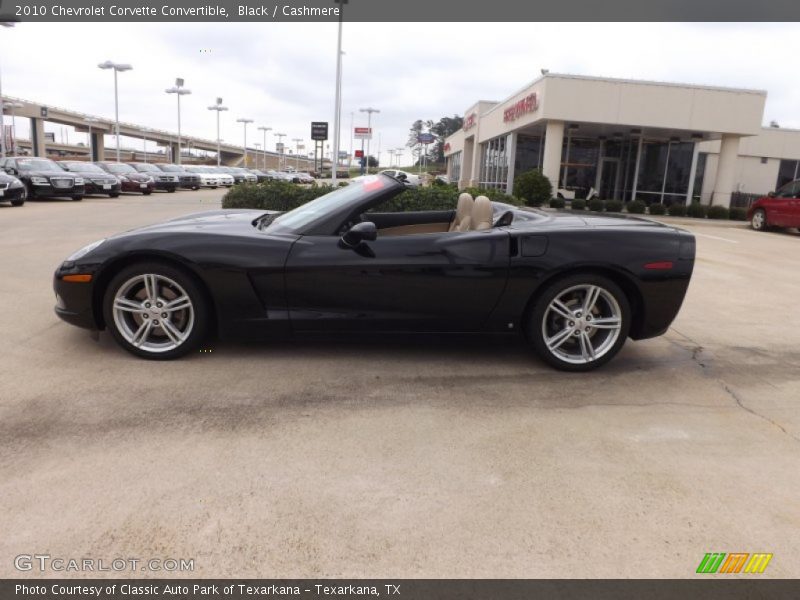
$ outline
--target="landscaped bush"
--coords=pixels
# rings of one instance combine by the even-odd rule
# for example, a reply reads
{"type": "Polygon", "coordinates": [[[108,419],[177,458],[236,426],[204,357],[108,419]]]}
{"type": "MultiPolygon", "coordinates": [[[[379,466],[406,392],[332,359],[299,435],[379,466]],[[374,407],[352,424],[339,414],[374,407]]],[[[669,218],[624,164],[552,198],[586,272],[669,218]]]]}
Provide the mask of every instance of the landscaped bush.
{"type": "Polygon", "coordinates": [[[634,200],[627,203],[626,209],[628,213],[635,214],[643,214],[646,209],[646,205],[643,201],[639,200],[634,200]]]}
{"type": "Polygon", "coordinates": [[[742,221],[746,221],[747,209],[740,207],[732,207],[729,212],[729,217],[731,220],[742,221]]]}
{"type": "Polygon", "coordinates": [[[547,177],[538,170],[531,170],[522,173],[515,178],[514,185],[514,193],[528,206],[540,206],[551,199],[553,192],[552,184],[547,177]]]}
{"type": "Polygon", "coordinates": [[[573,199],[570,204],[572,210],[585,210],[586,206],[586,200],[584,199],[573,199]]]}
{"type": "Polygon", "coordinates": [[[604,204],[606,212],[621,212],[623,207],[622,201],[618,200],[607,200],[604,204]]]}
{"type": "Polygon", "coordinates": [[[708,210],[708,207],[699,203],[693,203],[688,206],[686,213],[688,216],[698,218],[705,218],[708,210]]]}
{"type": "Polygon", "coordinates": [[[664,204],[658,203],[651,203],[648,208],[650,215],[663,215],[667,212],[667,208],[664,204]]]}
{"type": "Polygon", "coordinates": [[[668,208],[668,213],[670,216],[681,217],[686,216],[687,212],[687,207],[683,204],[675,203],[677,204],[671,204],[668,208]]]}
{"type": "Polygon", "coordinates": [[[729,219],[729,209],[726,207],[718,205],[708,207],[707,216],[710,219],[729,219]]]}
{"type": "Polygon", "coordinates": [[[600,212],[603,211],[605,203],[601,200],[597,198],[592,198],[588,203],[588,207],[590,211],[600,212]]]}
{"type": "MultiPolygon", "coordinates": [[[[275,181],[258,184],[241,184],[230,189],[223,198],[222,207],[228,209],[253,209],[283,211],[291,210],[335,189],[327,184],[303,187],[287,182],[275,181]]],[[[454,209],[460,192],[456,189],[448,186],[409,188],[380,206],[380,211],[393,212],[437,210],[447,210],[454,209]]],[[[474,196],[484,195],[495,201],[519,205],[519,199],[506,195],[502,190],[471,188],[466,191],[474,196]]]]}
{"type": "Polygon", "coordinates": [[[552,208],[560,209],[564,208],[565,204],[565,200],[562,198],[555,197],[557,198],[551,198],[549,201],[549,206],[552,208]]]}

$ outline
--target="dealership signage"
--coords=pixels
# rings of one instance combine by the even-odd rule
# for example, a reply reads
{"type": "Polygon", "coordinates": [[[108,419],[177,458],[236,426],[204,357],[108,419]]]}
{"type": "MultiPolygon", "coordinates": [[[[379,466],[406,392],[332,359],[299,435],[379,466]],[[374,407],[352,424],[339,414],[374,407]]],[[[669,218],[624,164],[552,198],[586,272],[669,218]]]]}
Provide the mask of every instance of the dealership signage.
{"type": "Polygon", "coordinates": [[[354,139],[367,139],[371,140],[372,136],[372,131],[370,127],[354,127],[354,139]]]}
{"type": "Polygon", "coordinates": [[[464,118],[462,129],[466,131],[474,127],[477,123],[477,114],[474,112],[464,118]]]}
{"type": "Polygon", "coordinates": [[[434,143],[435,139],[434,135],[430,133],[420,133],[417,137],[418,143],[423,144],[429,144],[434,143]]]}
{"type": "Polygon", "coordinates": [[[277,143],[276,144],[276,151],[279,153],[283,153],[285,149],[285,147],[284,143],[280,142],[279,142],[277,143]]]}
{"type": "Polygon", "coordinates": [[[538,108],[538,94],[533,92],[504,110],[504,122],[508,122],[513,121],[528,113],[535,112],[538,108]]]}
{"type": "Polygon", "coordinates": [[[328,139],[328,122],[311,122],[311,139],[317,141],[324,141],[328,139]]]}
{"type": "Polygon", "coordinates": [[[357,158],[362,158],[364,155],[364,151],[362,150],[355,150],[354,155],[357,158]]]}

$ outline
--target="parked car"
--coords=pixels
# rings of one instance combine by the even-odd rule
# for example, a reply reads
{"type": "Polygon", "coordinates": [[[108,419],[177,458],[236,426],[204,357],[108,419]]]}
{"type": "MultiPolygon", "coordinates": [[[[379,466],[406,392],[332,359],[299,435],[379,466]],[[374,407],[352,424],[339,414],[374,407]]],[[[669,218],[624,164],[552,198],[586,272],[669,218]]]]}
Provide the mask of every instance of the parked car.
{"type": "Polygon", "coordinates": [[[421,183],[419,176],[402,170],[392,169],[388,169],[379,172],[386,175],[387,175],[396,179],[404,179],[407,185],[414,187],[418,187],[421,183]]]}
{"type": "Polygon", "coordinates": [[[94,330],[108,329],[119,345],[137,357],[171,360],[195,350],[209,334],[225,338],[275,339],[289,335],[320,332],[341,337],[345,332],[469,332],[523,334],[544,361],[563,371],[587,371],[608,362],[630,337],[636,340],[663,335],[677,315],[689,284],[695,260],[695,239],[691,233],[661,223],[630,217],[531,211],[463,193],[456,209],[403,212],[372,212],[408,188],[398,179],[376,174],[336,190],[288,212],[233,209],[197,213],[96,241],[66,258],[54,275],[57,314],[68,323],[94,330]],[[153,260],[154,255],[169,256],[170,262],[153,260]]]}
{"type": "Polygon", "coordinates": [[[227,167],[230,174],[233,175],[237,183],[257,183],[257,177],[247,169],[239,167],[227,167]]]}
{"type": "Polygon", "coordinates": [[[23,206],[27,196],[27,191],[23,182],[17,178],[0,170],[0,202],[10,202],[12,206],[23,206]]]}
{"type": "Polygon", "coordinates": [[[153,178],[155,189],[165,191],[170,193],[175,192],[180,183],[178,175],[166,173],[160,169],[155,165],[151,163],[136,162],[132,162],[128,164],[140,173],[144,173],[153,178]]]}
{"type": "Polygon", "coordinates": [[[281,181],[293,183],[295,180],[294,173],[285,172],[281,171],[274,171],[275,176],[276,180],[281,181]]]}
{"type": "Polygon", "coordinates": [[[85,193],[85,185],[84,178],[79,175],[69,173],[52,160],[46,158],[30,157],[12,157],[5,160],[4,167],[5,171],[21,180],[27,189],[27,198],[69,197],[73,200],[78,201],[82,200],[85,193]]]}
{"type": "Polygon", "coordinates": [[[229,184],[225,185],[232,185],[247,182],[247,178],[242,174],[238,174],[233,171],[233,168],[224,166],[220,166],[218,167],[212,167],[214,172],[227,176],[231,180],[229,184]]]}
{"type": "Polygon", "coordinates": [[[221,185],[220,178],[220,173],[212,172],[210,168],[205,166],[191,165],[184,167],[187,171],[199,177],[201,187],[205,187],[215,189],[221,185]]]}
{"type": "Polygon", "coordinates": [[[198,175],[187,170],[187,168],[183,166],[169,163],[157,163],[156,166],[162,171],[170,174],[175,175],[179,178],[179,187],[186,189],[197,190],[201,187],[201,181],[198,175]]]}
{"type": "Polygon", "coordinates": [[[257,177],[257,181],[260,183],[268,181],[272,179],[268,173],[257,169],[248,169],[248,171],[257,177]]]}
{"type": "Polygon", "coordinates": [[[149,196],[155,188],[155,182],[152,176],[139,172],[128,164],[109,161],[100,161],[93,163],[103,170],[116,176],[120,181],[122,192],[138,192],[149,196]]]}
{"type": "Polygon", "coordinates": [[[757,231],[764,231],[771,227],[789,228],[794,227],[800,227],[800,179],[782,185],[778,190],[756,200],[748,209],[747,218],[750,222],[753,229],[757,231]]]}
{"type": "Polygon", "coordinates": [[[120,180],[116,176],[105,171],[95,164],[83,161],[58,161],[58,163],[63,169],[80,176],[84,178],[86,194],[105,194],[112,198],[119,197],[121,188],[120,180]]]}
{"type": "Polygon", "coordinates": [[[315,180],[312,176],[307,173],[303,172],[297,172],[293,174],[295,183],[310,184],[314,184],[315,180]]]}

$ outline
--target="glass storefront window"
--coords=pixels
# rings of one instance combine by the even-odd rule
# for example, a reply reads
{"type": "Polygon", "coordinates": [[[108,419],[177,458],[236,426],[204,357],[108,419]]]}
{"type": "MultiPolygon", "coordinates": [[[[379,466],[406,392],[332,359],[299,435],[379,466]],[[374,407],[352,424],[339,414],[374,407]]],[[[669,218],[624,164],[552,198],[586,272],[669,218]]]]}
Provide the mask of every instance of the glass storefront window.
{"type": "Polygon", "coordinates": [[[449,177],[451,182],[459,182],[461,177],[461,170],[462,158],[463,152],[460,151],[453,154],[448,157],[448,161],[450,165],[449,177]]]}
{"type": "Polygon", "coordinates": [[[798,178],[798,168],[799,162],[794,160],[780,160],[779,172],[776,184],[776,189],[777,189],[789,182],[798,178]]]}
{"type": "Polygon", "coordinates": [[[643,143],[637,188],[637,197],[649,203],[655,202],[667,204],[684,201],[688,190],[691,165],[694,147],[694,142],[676,142],[645,140],[643,143]]]}
{"type": "Polygon", "coordinates": [[[600,147],[599,139],[576,138],[571,136],[567,136],[562,151],[562,161],[559,179],[561,188],[576,192],[576,197],[585,198],[590,188],[595,185],[600,147]]]}
{"type": "Polygon", "coordinates": [[[509,136],[502,136],[488,141],[481,144],[482,154],[479,183],[480,187],[495,188],[506,190],[507,186],[508,166],[508,154],[507,149],[509,136]]]}
{"type": "Polygon", "coordinates": [[[522,173],[536,169],[541,170],[542,164],[543,137],[535,136],[518,135],[515,162],[515,173],[522,173]]]}

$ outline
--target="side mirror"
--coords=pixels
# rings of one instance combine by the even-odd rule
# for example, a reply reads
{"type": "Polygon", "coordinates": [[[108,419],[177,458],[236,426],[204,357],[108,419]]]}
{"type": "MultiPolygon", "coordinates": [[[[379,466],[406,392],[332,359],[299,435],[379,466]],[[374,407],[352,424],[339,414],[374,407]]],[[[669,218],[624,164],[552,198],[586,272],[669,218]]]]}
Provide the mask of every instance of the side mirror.
{"type": "Polygon", "coordinates": [[[776,197],[776,193],[775,191],[771,191],[766,195],[769,197],[776,197]]]}
{"type": "Polygon", "coordinates": [[[354,248],[364,241],[374,241],[377,237],[377,228],[373,222],[364,221],[357,224],[352,227],[346,232],[342,236],[340,240],[340,245],[345,248],[354,248]]]}

